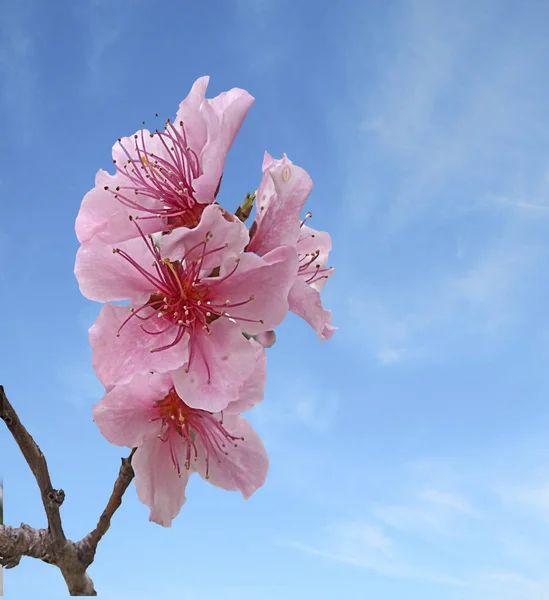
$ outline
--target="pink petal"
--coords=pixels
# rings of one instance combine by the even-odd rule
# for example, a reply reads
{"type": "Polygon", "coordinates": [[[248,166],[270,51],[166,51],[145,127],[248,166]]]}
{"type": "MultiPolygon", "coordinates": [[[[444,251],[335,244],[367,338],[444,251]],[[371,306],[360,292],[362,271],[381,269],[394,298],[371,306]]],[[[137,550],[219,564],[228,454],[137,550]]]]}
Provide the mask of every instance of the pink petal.
{"type": "Polygon", "coordinates": [[[335,268],[326,268],[328,257],[331,250],[331,240],[330,235],[326,232],[316,230],[304,225],[301,229],[300,236],[296,247],[301,267],[299,274],[310,286],[319,291],[323,289],[327,281],[335,272],[335,268]],[[307,268],[311,255],[318,253],[317,258],[307,268]]]}
{"type": "Polygon", "coordinates": [[[92,408],[94,420],[103,435],[110,443],[121,446],[135,447],[143,444],[146,437],[158,433],[159,427],[158,423],[149,422],[155,413],[153,403],[166,395],[172,386],[171,376],[167,374],[152,374],[148,373],[144,375],[137,375],[126,385],[115,386],[92,408]]]}
{"type": "Polygon", "coordinates": [[[208,135],[206,124],[206,120],[200,110],[205,101],[205,95],[209,80],[209,76],[203,76],[195,81],[187,97],[181,102],[176,116],[175,123],[183,121],[189,145],[199,157],[206,142],[208,135]]]}
{"type": "MultiPolygon", "coordinates": [[[[214,486],[231,491],[240,491],[246,500],[265,482],[269,465],[268,455],[259,437],[245,418],[235,415],[223,415],[223,425],[228,432],[236,437],[244,437],[242,441],[238,441],[236,447],[227,444],[226,449],[227,455],[220,454],[218,459],[210,457],[209,464],[209,480],[214,486]]],[[[199,452],[198,458],[191,467],[205,479],[206,473],[206,461],[204,452],[199,452]]]]}
{"type": "Polygon", "coordinates": [[[244,120],[255,99],[245,90],[234,88],[221,94],[212,100],[205,103],[202,108],[207,121],[208,139],[202,150],[200,157],[203,175],[196,180],[194,187],[198,200],[202,202],[210,202],[213,198],[224,169],[225,159],[244,120]]]}
{"type": "Polygon", "coordinates": [[[188,406],[213,412],[224,410],[230,402],[238,399],[240,388],[253,371],[256,361],[254,346],[243,336],[239,326],[225,318],[219,318],[210,325],[211,336],[201,329],[197,329],[192,335],[193,355],[188,374],[185,369],[188,365],[171,373],[176,391],[188,406]]]}
{"type": "MultiPolygon", "coordinates": [[[[284,154],[283,160],[277,161],[265,171],[257,195],[257,229],[247,249],[252,252],[262,255],[280,246],[296,244],[300,233],[300,215],[302,208],[312,189],[312,180],[305,170],[292,164],[284,154]]],[[[263,163],[269,165],[270,160],[263,163]]]]}
{"type": "Polygon", "coordinates": [[[210,285],[211,292],[210,299],[213,305],[230,301],[225,310],[230,316],[238,321],[244,331],[252,335],[275,328],[286,316],[288,309],[288,294],[297,274],[297,258],[294,248],[288,246],[278,248],[262,258],[252,253],[244,253],[240,258],[235,272],[223,279],[223,273],[230,272],[234,267],[234,261],[228,261],[219,279],[213,278],[202,280],[210,285]],[[233,306],[243,301],[243,306],[233,306]]]}
{"type": "Polygon", "coordinates": [[[301,228],[297,246],[298,255],[307,254],[311,254],[317,251],[320,251],[317,262],[321,263],[322,266],[325,266],[327,262],[329,253],[332,248],[331,238],[328,232],[319,231],[305,225],[304,224],[301,228]]]}
{"type": "Polygon", "coordinates": [[[239,414],[248,410],[264,399],[264,390],[267,378],[266,361],[266,356],[264,348],[258,343],[251,340],[250,341],[255,351],[255,367],[251,374],[240,387],[238,400],[230,403],[225,410],[223,414],[239,414]]]}
{"type": "MultiPolygon", "coordinates": [[[[148,212],[127,206],[114,197],[113,191],[118,186],[124,187],[130,184],[129,180],[122,174],[118,172],[112,175],[103,170],[99,170],[96,176],[95,187],[86,194],[82,202],[75,226],[78,239],[81,243],[89,242],[93,237],[98,237],[108,243],[116,243],[133,238],[138,235],[135,225],[129,221],[129,216],[138,217],[141,228],[145,234],[152,233],[165,229],[166,221],[157,217],[153,218],[142,218],[150,216],[148,212]],[[110,189],[105,191],[105,185],[110,189]]],[[[124,144],[132,158],[138,158],[135,148],[134,138],[127,137],[122,139],[113,146],[112,154],[118,164],[123,164],[128,160],[120,147],[120,143],[124,144]]],[[[165,150],[156,138],[150,138],[148,130],[143,130],[146,151],[156,153],[158,157],[165,155],[165,150]]],[[[158,198],[151,198],[142,194],[134,197],[130,189],[129,194],[130,198],[145,208],[152,209],[163,206],[158,198]]]]}
{"type": "Polygon", "coordinates": [[[331,326],[331,311],[323,308],[321,304],[320,293],[315,289],[311,287],[301,278],[297,278],[289,293],[289,298],[290,310],[301,317],[310,324],[317,333],[321,341],[330,339],[337,328],[331,326]]]}
{"type": "MultiPolygon", "coordinates": [[[[156,335],[148,335],[139,326],[140,320],[132,317],[126,324],[117,338],[117,333],[120,326],[130,314],[129,307],[106,304],[102,309],[98,318],[89,331],[89,337],[92,350],[92,364],[101,383],[106,386],[126,384],[136,375],[152,371],[163,373],[179,368],[188,360],[187,335],[174,347],[158,352],[150,352],[151,348],[170,344],[175,339],[177,329],[171,326],[167,332],[156,335]]],[[[146,322],[146,328],[151,331],[160,331],[166,328],[166,320],[154,317],[146,322]]]]}
{"type": "Polygon", "coordinates": [[[285,162],[285,164],[291,163],[284,154],[283,159],[279,160],[275,159],[265,150],[262,165],[262,172],[265,173],[269,169],[277,165],[277,164],[285,162]]]}
{"type": "Polygon", "coordinates": [[[203,270],[207,275],[216,267],[222,264],[229,257],[240,253],[249,240],[248,230],[238,218],[225,211],[218,205],[210,205],[205,208],[198,226],[192,229],[179,228],[162,237],[160,242],[163,255],[169,257],[172,261],[184,259],[187,261],[191,261],[201,256],[204,248],[202,242],[207,239],[206,251],[210,252],[218,248],[217,252],[205,256],[202,264],[203,270]],[[207,237],[209,233],[212,237],[207,237]]]}
{"type": "Polygon", "coordinates": [[[181,437],[171,435],[167,441],[163,441],[154,436],[146,440],[144,444],[138,448],[133,457],[132,464],[135,474],[135,483],[138,496],[141,502],[150,508],[149,520],[165,527],[170,527],[186,500],[185,490],[191,472],[182,468],[180,477],[174,468],[171,456],[171,450],[182,458],[181,465],[184,461],[184,447],[181,437]]]}
{"type": "Polygon", "coordinates": [[[119,253],[113,253],[113,247],[124,251],[149,274],[154,277],[156,272],[152,265],[153,257],[143,239],[139,237],[116,245],[108,244],[97,238],[81,245],[77,253],[75,267],[75,274],[79,283],[81,293],[89,299],[101,302],[116,301],[129,299],[138,302],[145,302],[156,289],[153,284],[119,253]]]}

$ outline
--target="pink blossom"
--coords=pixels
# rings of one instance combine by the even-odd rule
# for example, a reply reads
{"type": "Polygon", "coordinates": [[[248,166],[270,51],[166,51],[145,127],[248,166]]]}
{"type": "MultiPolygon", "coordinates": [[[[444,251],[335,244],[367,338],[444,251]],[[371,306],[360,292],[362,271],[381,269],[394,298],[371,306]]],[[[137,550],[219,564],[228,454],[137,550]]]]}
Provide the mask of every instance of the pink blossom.
{"type": "Polygon", "coordinates": [[[214,202],[222,175],[226,156],[254,99],[244,90],[234,88],[209,101],[204,97],[210,77],[202,77],[195,82],[187,98],[182,101],[174,121],[167,120],[164,128],[154,131],[143,129],[128,137],[119,139],[111,151],[116,172],[114,176],[101,169],[96,176],[95,187],[84,197],[76,222],[76,233],[80,242],[88,242],[96,236],[108,243],[115,243],[136,237],[136,230],[127,217],[139,218],[143,232],[150,233],[166,230],[176,226],[195,227],[205,206],[214,202]]]}
{"type": "Polygon", "coordinates": [[[179,228],[160,238],[159,247],[152,242],[152,237],[143,235],[113,247],[95,239],[82,245],[77,254],[75,271],[82,293],[90,299],[105,302],[130,299],[130,306],[105,305],[90,332],[93,365],[100,380],[105,386],[126,384],[137,374],[153,370],[160,372],[172,371],[175,388],[188,405],[217,412],[238,396],[240,387],[252,370],[253,343],[243,335],[243,331],[252,335],[271,330],[283,320],[288,310],[288,295],[298,269],[295,249],[288,246],[280,247],[262,257],[249,253],[238,253],[248,240],[246,229],[241,222],[214,204],[206,208],[199,225],[193,229],[179,228]]]}
{"type": "Polygon", "coordinates": [[[255,363],[252,373],[241,388],[238,401],[230,405],[221,413],[212,413],[191,407],[177,394],[170,374],[149,373],[138,375],[127,384],[113,387],[93,408],[94,419],[104,437],[113,444],[137,448],[132,460],[138,497],[150,510],[150,520],[168,528],[186,500],[185,490],[190,476],[195,472],[215,486],[228,490],[240,490],[246,500],[265,482],[268,468],[268,457],[259,437],[240,413],[262,400],[266,377],[265,354],[260,345],[252,342],[255,354],[255,363]]]}
{"type": "Polygon", "coordinates": [[[304,169],[294,165],[285,155],[279,160],[274,159],[266,152],[263,163],[263,177],[257,193],[257,216],[251,230],[253,234],[246,250],[262,255],[266,254],[283,245],[291,245],[296,247],[299,261],[299,270],[289,296],[290,310],[304,319],[315,329],[321,341],[331,338],[336,328],[331,325],[331,312],[321,306],[320,291],[335,270],[326,266],[331,244],[330,235],[325,232],[320,232],[306,226],[300,218],[300,214],[312,188],[312,181],[304,169]]]}

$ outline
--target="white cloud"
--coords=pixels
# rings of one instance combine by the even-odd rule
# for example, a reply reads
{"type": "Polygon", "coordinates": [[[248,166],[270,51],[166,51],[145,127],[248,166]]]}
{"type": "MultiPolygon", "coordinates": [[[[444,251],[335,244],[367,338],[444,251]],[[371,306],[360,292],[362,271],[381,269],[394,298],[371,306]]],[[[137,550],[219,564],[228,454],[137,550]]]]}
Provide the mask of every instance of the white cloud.
{"type": "MultiPolygon", "coordinates": [[[[392,474],[390,487],[371,488],[368,494],[359,495],[361,501],[346,503],[345,508],[335,505],[331,512],[334,522],[320,531],[312,529],[307,540],[295,540],[290,544],[296,549],[317,556],[321,559],[342,562],[386,576],[455,586],[457,590],[451,597],[460,600],[546,600],[549,596],[549,581],[547,577],[549,522],[549,489],[546,466],[547,452],[540,454],[537,442],[519,443],[515,441],[508,451],[515,458],[513,463],[497,449],[477,461],[459,464],[442,458],[415,461],[403,469],[396,467],[392,474]],[[502,485],[502,472],[514,481],[511,485],[502,485]],[[354,513],[355,518],[338,520],[338,515],[354,513]]],[[[370,470],[365,465],[363,478],[370,470]]]]}
{"type": "Polygon", "coordinates": [[[305,544],[294,541],[286,544],[296,549],[326,559],[333,560],[369,570],[382,575],[390,577],[425,581],[432,583],[459,586],[465,584],[461,578],[448,575],[435,569],[429,569],[420,564],[412,557],[403,555],[399,548],[395,546],[393,540],[380,528],[364,522],[357,521],[340,523],[331,526],[325,529],[325,539],[315,544],[305,544]]]}
{"type": "MultiPolygon", "coordinates": [[[[504,334],[529,310],[523,296],[548,252],[546,227],[522,216],[530,212],[536,218],[549,213],[549,191],[547,154],[549,119],[545,106],[549,103],[549,86],[543,83],[549,40],[532,25],[532,19],[542,18],[542,5],[510,21],[503,19],[498,2],[444,4],[433,0],[404,0],[386,14],[384,44],[378,46],[369,28],[369,11],[358,6],[345,15],[346,23],[354,23],[341,48],[341,59],[348,76],[348,95],[343,94],[335,136],[341,161],[342,196],[348,200],[350,215],[344,211],[345,230],[368,227],[361,252],[380,257],[379,264],[369,259],[366,284],[346,283],[355,292],[340,312],[351,313],[353,326],[346,329],[359,332],[361,346],[382,365],[398,364],[419,358],[443,356],[457,340],[473,335],[479,342],[479,352],[491,339],[504,334]],[[442,256],[439,229],[455,240],[455,251],[442,256]],[[488,22],[506,35],[486,36],[488,22]],[[430,254],[416,250],[423,245],[433,247],[430,254]],[[385,251],[388,246],[395,248],[394,254],[385,251]]],[[[356,246],[347,249],[355,257],[356,246]]]]}
{"type": "Polygon", "coordinates": [[[433,274],[428,267],[417,265],[417,278],[414,283],[396,288],[371,285],[354,286],[355,292],[347,298],[347,306],[341,311],[349,316],[348,326],[343,326],[342,335],[359,338],[361,348],[366,348],[383,366],[410,360],[438,357],[457,340],[474,338],[479,341],[478,348],[519,325],[527,314],[527,299],[524,294],[531,282],[539,277],[540,267],[544,264],[549,248],[545,248],[539,231],[532,227],[523,229],[521,225],[509,225],[494,239],[481,243],[481,249],[466,257],[467,245],[463,240],[460,245],[461,259],[447,265],[446,272],[433,274]]]}
{"type": "MultiPolygon", "coordinates": [[[[385,50],[376,55],[366,44],[367,36],[349,35],[341,52],[349,74],[349,104],[354,108],[350,126],[355,125],[355,133],[341,139],[343,156],[351,154],[349,162],[352,168],[349,193],[344,194],[357,206],[373,203],[377,226],[394,232],[430,211],[439,218],[444,214],[460,214],[478,205],[486,193],[502,186],[509,192],[531,179],[532,172],[525,177],[528,157],[542,174],[546,171],[533,141],[546,140],[539,128],[540,121],[547,123],[544,107],[549,95],[548,87],[539,84],[548,48],[547,41],[537,31],[527,46],[516,39],[529,28],[529,21],[518,19],[512,24],[498,21],[499,3],[488,1],[481,4],[455,3],[450,7],[435,0],[417,1],[401,1],[387,30],[385,50]],[[486,37],[486,23],[494,21],[503,29],[509,28],[507,37],[493,40],[486,37]],[[366,65],[368,69],[368,88],[362,87],[360,76],[366,65]],[[368,193],[360,203],[355,196],[362,194],[365,178],[368,193]],[[377,59],[374,75],[370,64],[377,59]],[[376,155],[383,158],[381,165],[376,163],[376,155]],[[487,50],[474,52],[473,47],[487,50]]],[[[353,15],[357,30],[364,28],[368,12],[353,15]]]]}
{"type": "Polygon", "coordinates": [[[388,527],[403,532],[411,532],[421,536],[441,535],[450,536],[460,535],[461,531],[460,525],[464,518],[470,518],[475,516],[475,512],[467,500],[459,493],[443,491],[433,488],[428,488],[416,493],[410,503],[382,506],[374,510],[374,516],[388,527]]]}

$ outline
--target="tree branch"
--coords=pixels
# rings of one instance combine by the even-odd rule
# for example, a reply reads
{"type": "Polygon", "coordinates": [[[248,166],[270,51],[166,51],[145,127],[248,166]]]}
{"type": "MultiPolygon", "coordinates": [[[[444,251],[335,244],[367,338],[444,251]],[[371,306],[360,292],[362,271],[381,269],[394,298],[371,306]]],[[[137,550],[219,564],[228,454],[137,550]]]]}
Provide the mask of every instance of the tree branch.
{"type": "Polygon", "coordinates": [[[54,552],[62,549],[66,540],[62,525],[59,507],[64,502],[64,490],[53,489],[46,460],[39,447],[23,425],[18,416],[6,397],[3,386],[0,386],[0,416],[4,421],[20,449],[36,480],[40,490],[42,501],[46,514],[54,552]]]}
{"type": "Polygon", "coordinates": [[[132,458],[137,448],[134,448],[128,457],[122,459],[122,463],[110,497],[106,507],[100,517],[95,529],[77,543],[82,560],[89,566],[93,561],[98,543],[109,529],[113,515],[120,506],[122,502],[122,498],[129,485],[134,477],[134,471],[131,464],[132,458]]]}
{"type": "Polygon", "coordinates": [[[17,414],[5,395],[4,388],[0,385],[0,417],[4,421],[22,452],[38,484],[48,522],[48,529],[37,530],[23,523],[18,529],[0,524],[0,566],[12,568],[18,565],[22,556],[29,556],[57,566],[61,571],[71,596],[97,596],[92,580],[85,572],[94,559],[98,543],[110,527],[112,517],[121,504],[123,496],[134,476],[131,460],[136,450],[135,447],[128,457],[122,459],[122,463],[109,500],[94,530],[80,541],[76,543],[66,539],[62,526],[59,507],[63,503],[65,495],[62,490],[53,489],[45,457],[36,443],[21,422],[17,414]]]}
{"type": "Polygon", "coordinates": [[[0,563],[7,569],[12,568],[18,565],[22,556],[27,556],[39,559],[49,563],[54,563],[54,559],[49,532],[45,529],[37,530],[23,523],[19,528],[15,528],[0,524],[0,563]]]}

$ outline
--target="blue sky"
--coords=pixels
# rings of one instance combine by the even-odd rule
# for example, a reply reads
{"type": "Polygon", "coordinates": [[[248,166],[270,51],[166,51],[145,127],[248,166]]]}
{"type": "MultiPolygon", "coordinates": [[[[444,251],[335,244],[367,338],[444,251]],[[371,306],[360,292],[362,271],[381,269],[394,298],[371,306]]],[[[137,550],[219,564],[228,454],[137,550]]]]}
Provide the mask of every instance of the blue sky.
{"type": "MultiPolygon", "coordinates": [[[[548,406],[549,306],[549,113],[547,3],[497,0],[415,0],[319,2],[281,0],[169,1],[25,0],[0,6],[0,194],[1,318],[0,381],[47,456],[54,484],[67,491],[62,513],[67,534],[77,540],[93,527],[111,490],[122,452],[102,439],[91,418],[91,407],[103,393],[91,367],[87,331],[100,307],[80,296],[72,271],[77,244],[73,228],[79,204],[99,168],[110,168],[110,148],[117,137],[131,134],[157,112],[171,117],[197,76],[211,75],[210,96],[237,85],[257,98],[228,158],[220,201],[234,209],[247,192],[257,188],[264,149],[278,158],[283,152],[312,175],[315,187],[309,202],[313,227],[330,230],[335,245],[331,262],[338,270],[325,289],[324,300],[340,329],[331,342],[320,345],[312,329],[289,316],[270,355],[266,401],[250,415],[271,454],[271,469],[266,485],[248,501],[192,478],[186,505],[170,530],[152,524],[131,487],[89,571],[102,598],[258,599],[375,600],[546,600],[549,596],[549,410],[548,406]]],[[[5,485],[5,523],[46,524],[35,482],[6,431],[0,435],[0,469],[5,485]]],[[[58,598],[66,592],[58,570],[26,558],[5,577],[6,595],[21,598],[58,598]]]]}

